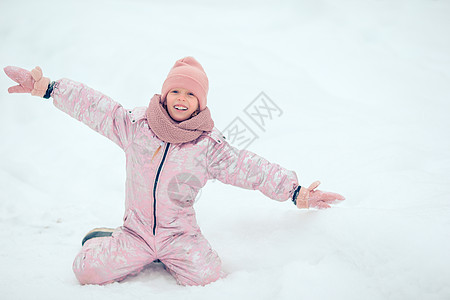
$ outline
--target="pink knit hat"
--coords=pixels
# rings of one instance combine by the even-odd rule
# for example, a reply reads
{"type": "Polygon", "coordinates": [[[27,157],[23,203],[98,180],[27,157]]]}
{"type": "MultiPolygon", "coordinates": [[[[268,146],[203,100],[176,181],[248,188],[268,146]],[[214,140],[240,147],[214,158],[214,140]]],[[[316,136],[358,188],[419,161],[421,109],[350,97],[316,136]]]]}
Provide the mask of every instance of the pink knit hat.
{"type": "Polygon", "coordinates": [[[200,64],[195,58],[189,56],[176,61],[163,84],[161,95],[162,101],[166,102],[166,97],[169,91],[174,88],[184,88],[192,92],[198,98],[199,102],[200,111],[204,110],[206,107],[209,85],[207,76],[204,70],[200,64]]]}

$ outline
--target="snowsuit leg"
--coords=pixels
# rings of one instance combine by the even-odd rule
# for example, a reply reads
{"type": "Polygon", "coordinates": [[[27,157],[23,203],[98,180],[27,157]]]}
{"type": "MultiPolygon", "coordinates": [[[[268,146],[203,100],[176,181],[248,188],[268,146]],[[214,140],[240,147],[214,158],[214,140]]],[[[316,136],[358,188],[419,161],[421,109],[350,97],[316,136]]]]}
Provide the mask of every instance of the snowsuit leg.
{"type": "Polygon", "coordinates": [[[187,234],[189,233],[170,236],[168,241],[164,241],[166,246],[158,250],[158,256],[162,263],[166,266],[166,270],[175,278],[178,284],[185,285],[205,285],[221,278],[224,274],[221,270],[221,261],[218,255],[211,247],[209,243],[201,233],[187,234]]]}
{"type": "Polygon", "coordinates": [[[145,266],[155,260],[155,256],[154,252],[144,240],[127,228],[119,227],[113,232],[112,236],[92,238],[85,243],[80,252],[76,257],[73,264],[73,270],[77,278],[81,284],[104,284],[122,280],[129,275],[134,275],[141,271],[145,266]]]}

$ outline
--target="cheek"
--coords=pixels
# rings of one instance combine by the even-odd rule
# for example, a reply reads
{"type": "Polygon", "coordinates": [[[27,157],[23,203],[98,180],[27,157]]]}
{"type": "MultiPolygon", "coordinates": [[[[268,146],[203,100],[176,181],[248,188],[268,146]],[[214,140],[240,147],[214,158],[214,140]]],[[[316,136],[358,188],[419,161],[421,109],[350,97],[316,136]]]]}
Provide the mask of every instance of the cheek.
{"type": "Polygon", "coordinates": [[[199,107],[198,100],[196,99],[192,100],[190,103],[191,107],[195,108],[194,109],[194,111],[198,109],[199,107]]]}
{"type": "Polygon", "coordinates": [[[172,103],[173,101],[173,97],[169,95],[167,95],[166,98],[165,103],[168,105],[172,103]]]}

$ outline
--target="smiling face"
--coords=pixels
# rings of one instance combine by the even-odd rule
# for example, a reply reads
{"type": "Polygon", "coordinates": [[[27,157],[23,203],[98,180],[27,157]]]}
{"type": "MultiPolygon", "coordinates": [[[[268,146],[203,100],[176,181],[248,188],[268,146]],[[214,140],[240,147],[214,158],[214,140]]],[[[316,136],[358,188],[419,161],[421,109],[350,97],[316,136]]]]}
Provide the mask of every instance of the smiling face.
{"type": "Polygon", "coordinates": [[[189,119],[194,112],[199,108],[198,99],[193,93],[186,89],[180,88],[174,88],[169,91],[166,97],[167,110],[169,114],[174,120],[179,121],[183,121],[189,119]]]}

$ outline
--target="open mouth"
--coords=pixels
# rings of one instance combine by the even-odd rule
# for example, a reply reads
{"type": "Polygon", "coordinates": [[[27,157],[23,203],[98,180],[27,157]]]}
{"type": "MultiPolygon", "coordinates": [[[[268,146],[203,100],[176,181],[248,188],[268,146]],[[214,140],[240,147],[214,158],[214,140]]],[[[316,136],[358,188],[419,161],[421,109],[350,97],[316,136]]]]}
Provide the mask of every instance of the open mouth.
{"type": "Polygon", "coordinates": [[[177,110],[182,111],[188,110],[188,108],[180,105],[176,105],[173,107],[177,110]]]}

